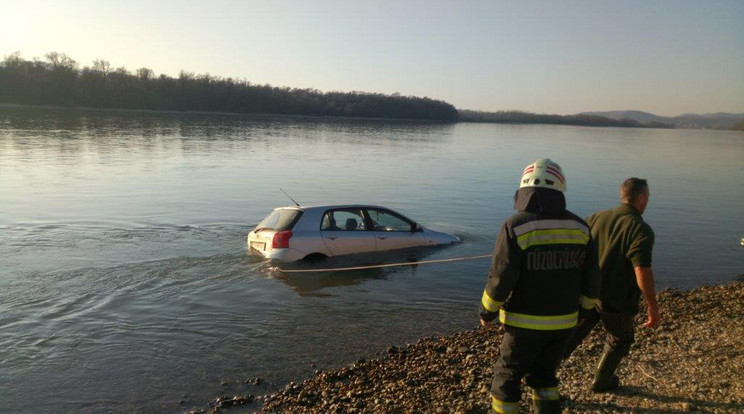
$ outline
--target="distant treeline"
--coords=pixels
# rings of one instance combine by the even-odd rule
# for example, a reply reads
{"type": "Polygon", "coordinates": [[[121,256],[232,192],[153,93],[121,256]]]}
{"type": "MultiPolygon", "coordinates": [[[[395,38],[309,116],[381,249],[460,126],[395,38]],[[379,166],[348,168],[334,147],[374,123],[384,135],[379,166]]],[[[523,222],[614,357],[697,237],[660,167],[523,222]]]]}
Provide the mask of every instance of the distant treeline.
{"type": "Polygon", "coordinates": [[[550,124],[607,127],[633,127],[656,128],[674,128],[673,125],[657,122],[651,122],[641,123],[635,120],[629,119],[622,119],[618,120],[596,115],[560,115],[538,114],[520,111],[509,111],[487,112],[464,110],[460,110],[458,116],[458,121],[465,122],[502,123],[527,124],[550,124]]]}
{"type": "Polygon", "coordinates": [[[641,122],[630,119],[616,119],[595,115],[559,115],[537,114],[520,111],[486,112],[456,109],[453,105],[443,101],[397,94],[389,95],[360,92],[323,92],[312,89],[302,89],[253,84],[244,80],[181,71],[177,79],[163,74],[156,76],[150,68],[141,68],[132,72],[122,66],[114,70],[106,60],[94,60],[92,66],[80,69],[78,63],[65,54],[56,52],[47,53],[44,60],[25,60],[16,52],[4,58],[0,65],[0,103],[53,106],[157,110],[192,111],[350,117],[472,122],[630,127],[675,128],[673,125],[659,122],[641,122]]]}
{"type": "Polygon", "coordinates": [[[106,60],[95,60],[92,66],[79,68],[77,62],[64,54],[52,52],[45,55],[46,60],[24,60],[18,52],[5,57],[0,66],[0,103],[105,108],[276,114],[429,120],[453,122],[457,120],[458,113],[455,107],[443,101],[417,97],[356,92],[322,92],[317,90],[273,87],[269,85],[256,85],[244,80],[218,77],[207,74],[197,75],[182,70],[178,78],[162,75],[156,76],[150,68],[141,68],[131,72],[123,67],[113,69],[106,60]]]}

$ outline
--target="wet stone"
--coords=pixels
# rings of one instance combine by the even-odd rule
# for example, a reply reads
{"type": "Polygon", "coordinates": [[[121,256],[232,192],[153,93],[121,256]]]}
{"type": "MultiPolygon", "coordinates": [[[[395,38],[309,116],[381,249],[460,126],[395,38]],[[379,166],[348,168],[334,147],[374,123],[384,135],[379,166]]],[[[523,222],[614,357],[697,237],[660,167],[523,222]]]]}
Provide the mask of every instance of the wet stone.
{"type": "Polygon", "coordinates": [[[257,377],[253,377],[255,378],[249,378],[245,380],[245,384],[258,385],[260,385],[262,381],[261,378],[257,377]]]}

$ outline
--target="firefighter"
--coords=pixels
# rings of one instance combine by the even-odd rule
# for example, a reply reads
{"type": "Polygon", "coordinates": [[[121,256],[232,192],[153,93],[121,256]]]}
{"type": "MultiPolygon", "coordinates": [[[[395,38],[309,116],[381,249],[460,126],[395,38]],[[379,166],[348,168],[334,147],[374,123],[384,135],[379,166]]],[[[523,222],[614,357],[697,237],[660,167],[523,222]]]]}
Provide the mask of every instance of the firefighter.
{"type": "Polygon", "coordinates": [[[541,159],[526,167],[514,199],[514,208],[519,212],[505,221],[498,234],[487,283],[481,299],[480,324],[488,327],[497,316],[505,331],[500,350],[500,356],[494,367],[494,375],[490,394],[492,412],[509,414],[518,413],[522,377],[532,389],[534,413],[561,413],[556,371],[564,352],[566,341],[579,318],[579,314],[594,307],[599,289],[599,274],[595,248],[586,222],[566,209],[565,196],[566,180],[560,166],[549,159],[541,159]]]}
{"type": "Polygon", "coordinates": [[[619,378],[614,374],[623,357],[627,355],[634,340],[634,318],[639,309],[639,300],[642,295],[647,305],[647,319],[643,328],[657,328],[660,322],[659,307],[656,298],[651,261],[654,233],[642,217],[650,197],[647,180],[633,177],[624,181],[620,188],[621,205],[614,209],[597,212],[588,218],[592,234],[597,243],[602,282],[597,308],[589,312],[577,328],[569,341],[565,355],[566,359],[600,320],[607,334],[604,351],[597,368],[591,388],[593,392],[607,392],[619,387],[619,378]]]}

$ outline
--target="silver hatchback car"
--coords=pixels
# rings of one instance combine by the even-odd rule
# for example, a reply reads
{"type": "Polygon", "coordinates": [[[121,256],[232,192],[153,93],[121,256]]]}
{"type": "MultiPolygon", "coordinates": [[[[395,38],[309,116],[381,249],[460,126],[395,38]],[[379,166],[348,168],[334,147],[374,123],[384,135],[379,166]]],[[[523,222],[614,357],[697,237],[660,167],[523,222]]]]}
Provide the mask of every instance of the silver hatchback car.
{"type": "Polygon", "coordinates": [[[349,254],[395,250],[414,247],[444,245],[457,243],[461,240],[457,236],[427,229],[403,215],[384,207],[365,205],[329,205],[308,207],[300,206],[276,208],[248,234],[247,242],[250,253],[282,262],[290,262],[306,259],[316,259],[349,254]]]}

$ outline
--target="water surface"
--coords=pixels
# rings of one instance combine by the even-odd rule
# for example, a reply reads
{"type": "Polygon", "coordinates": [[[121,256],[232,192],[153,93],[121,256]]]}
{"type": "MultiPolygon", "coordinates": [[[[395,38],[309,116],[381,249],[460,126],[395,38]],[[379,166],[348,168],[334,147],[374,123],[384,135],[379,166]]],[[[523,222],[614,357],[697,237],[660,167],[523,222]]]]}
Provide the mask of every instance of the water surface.
{"type": "Polygon", "coordinates": [[[274,207],[291,204],[279,186],[303,204],[338,203],[372,203],[391,207],[432,228],[457,234],[465,241],[459,246],[378,257],[331,261],[328,265],[454,258],[490,253],[498,227],[512,212],[512,198],[523,166],[547,155],[561,164],[568,178],[568,208],[582,216],[617,205],[617,186],[629,175],[649,179],[652,197],[645,217],[657,234],[653,265],[659,287],[689,287],[730,281],[744,272],[744,215],[740,214],[744,196],[744,136],[738,132],[467,124],[442,124],[300,118],[11,109],[0,109],[0,258],[0,412],[181,412],[200,407],[219,394],[264,393],[312,374],[315,369],[337,367],[422,337],[473,327],[489,263],[483,260],[340,273],[288,274],[246,253],[245,234],[274,207]],[[244,382],[255,376],[265,380],[258,387],[244,382]]]}

